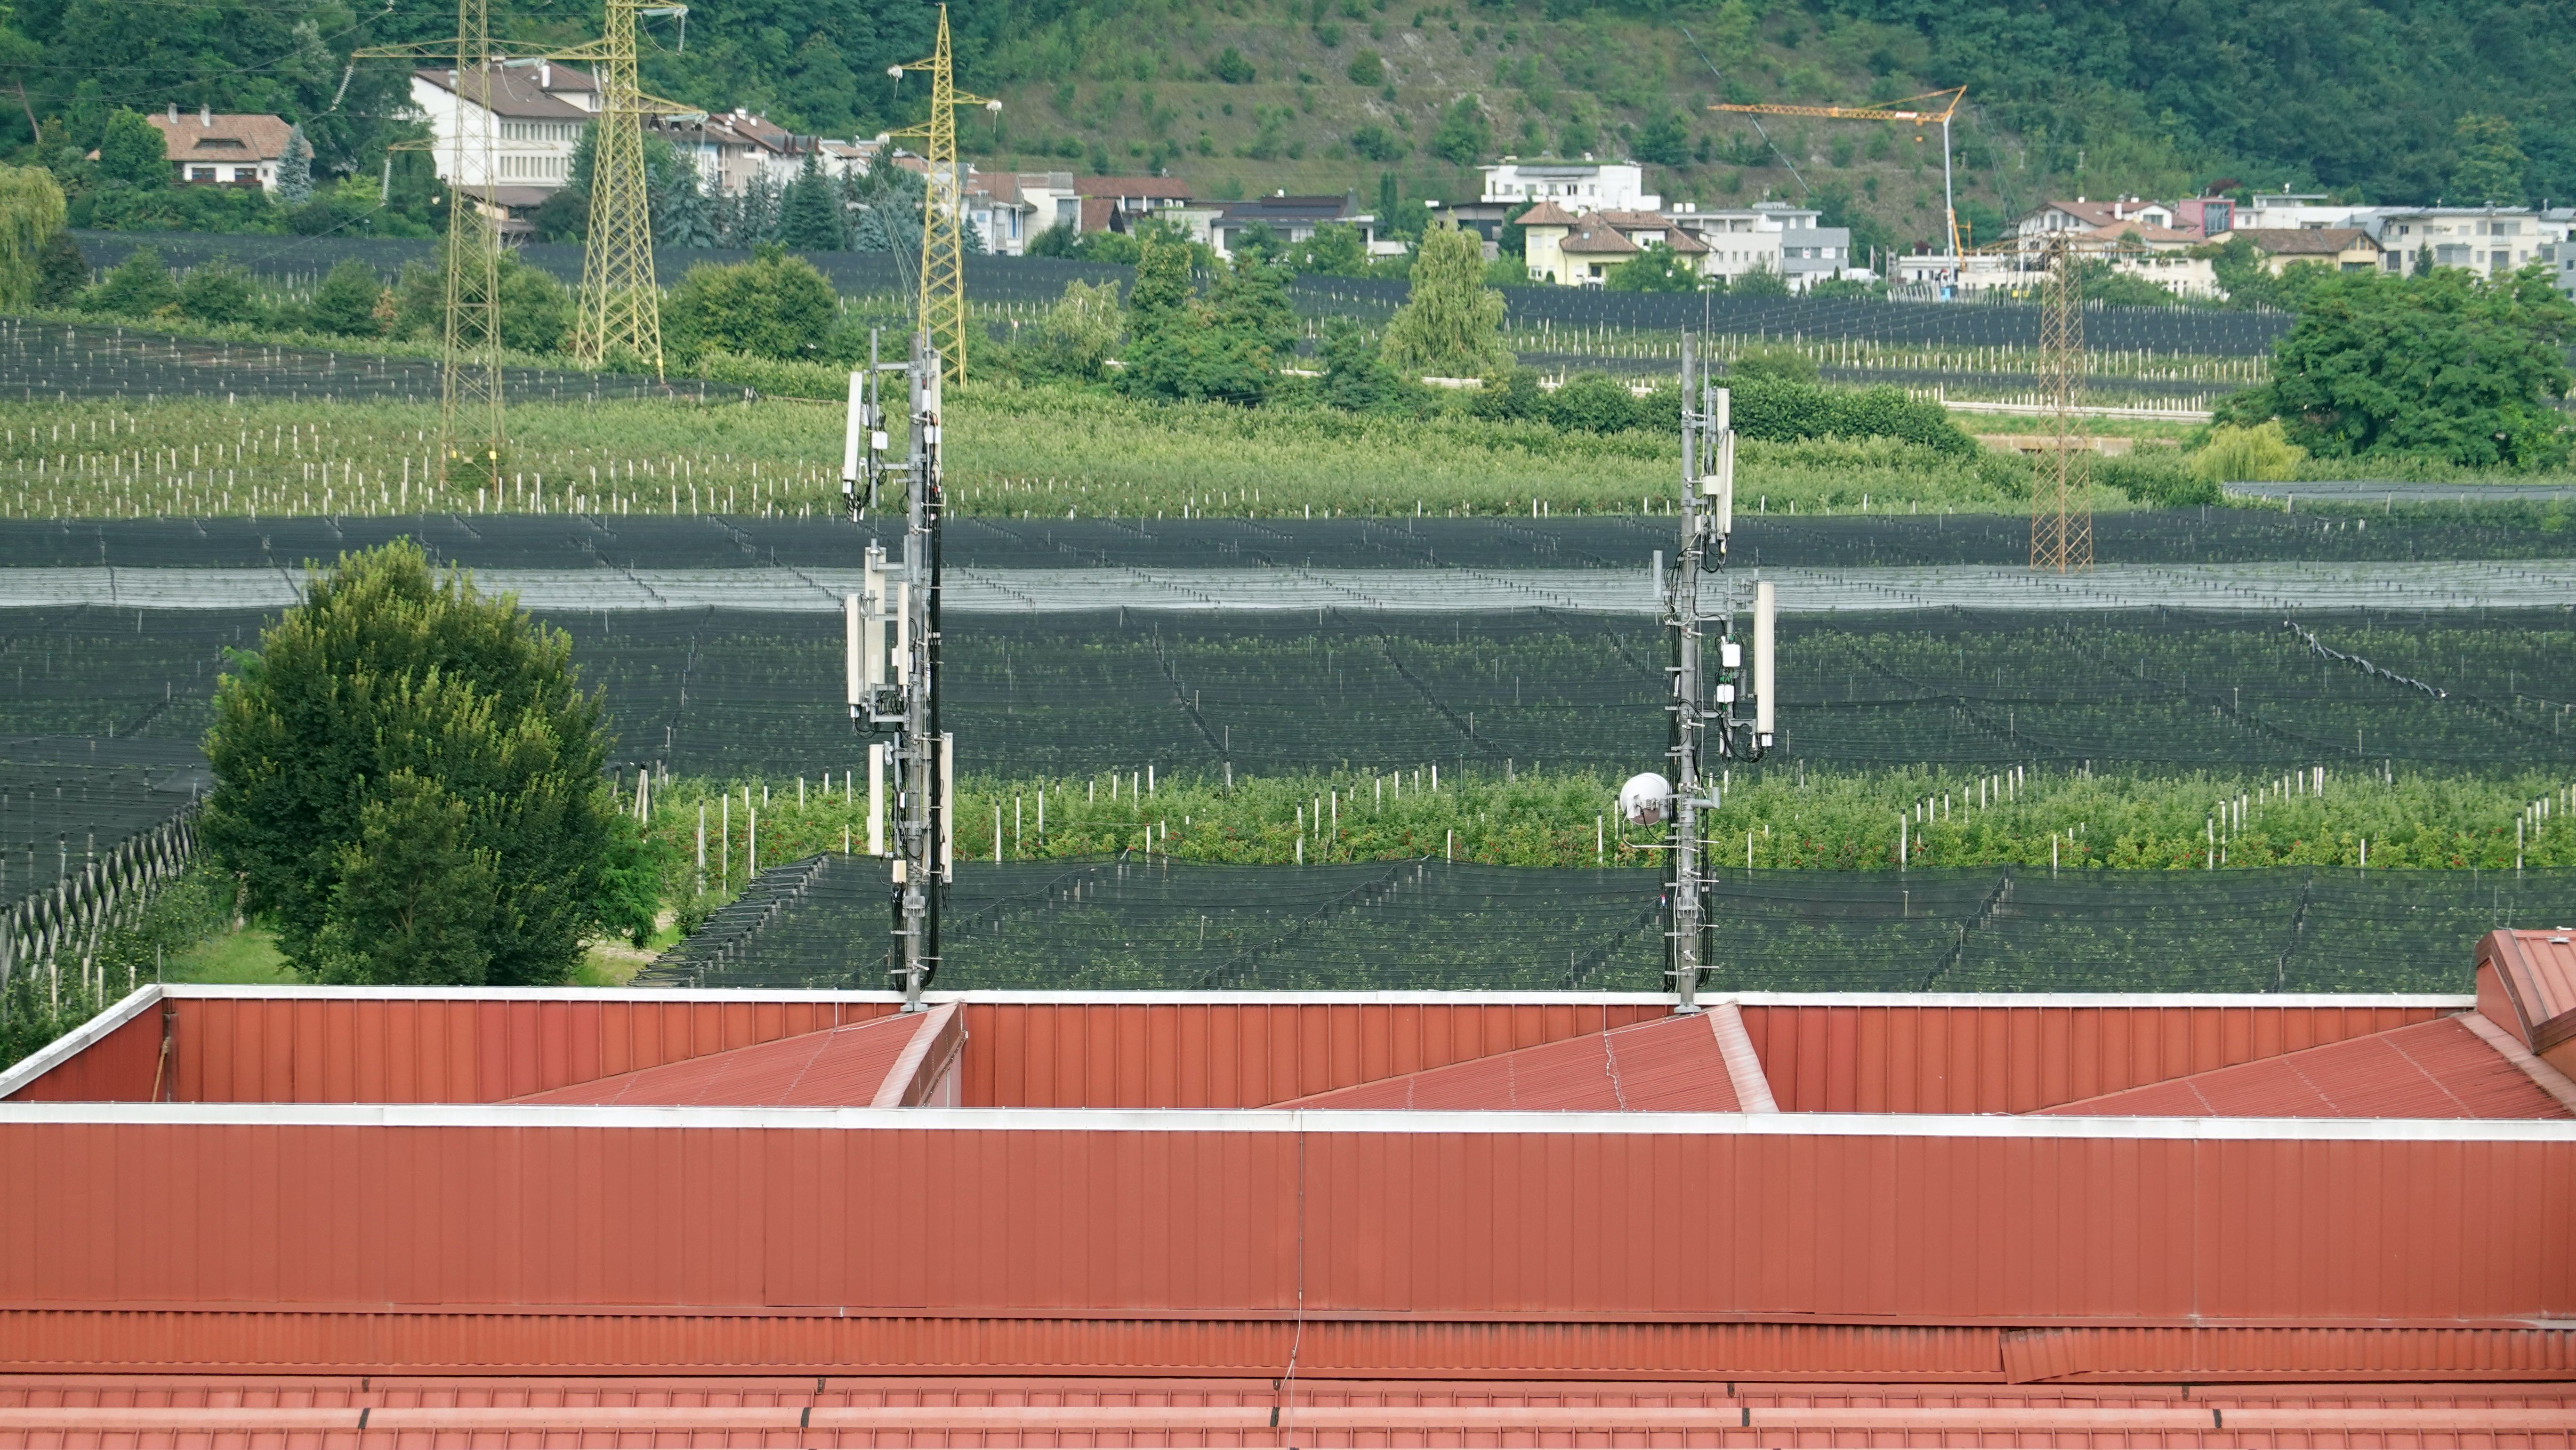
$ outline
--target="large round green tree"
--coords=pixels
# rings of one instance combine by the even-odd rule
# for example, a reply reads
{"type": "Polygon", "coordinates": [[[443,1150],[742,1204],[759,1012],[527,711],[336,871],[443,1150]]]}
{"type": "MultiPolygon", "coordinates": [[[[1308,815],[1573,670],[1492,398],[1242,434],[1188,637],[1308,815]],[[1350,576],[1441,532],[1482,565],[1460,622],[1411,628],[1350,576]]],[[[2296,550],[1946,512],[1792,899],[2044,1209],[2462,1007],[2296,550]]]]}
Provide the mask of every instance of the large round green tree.
{"type": "Polygon", "coordinates": [[[282,955],[307,980],[360,983],[532,985],[566,981],[594,930],[649,928],[655,899],[637,835],[603,776],[602,698],[580,690],[567,636],[532,622],[509,597],[483,598],[461,572],[434,573],[419,547],[401,542],[343,558],[332,572],[309,580],[305,600],[263,633],[258,653],[236,655],[219,686],[206,746],[217,780],[202,821],[205,841],[245,881],[250,905],[276,922],[282,955]]]}

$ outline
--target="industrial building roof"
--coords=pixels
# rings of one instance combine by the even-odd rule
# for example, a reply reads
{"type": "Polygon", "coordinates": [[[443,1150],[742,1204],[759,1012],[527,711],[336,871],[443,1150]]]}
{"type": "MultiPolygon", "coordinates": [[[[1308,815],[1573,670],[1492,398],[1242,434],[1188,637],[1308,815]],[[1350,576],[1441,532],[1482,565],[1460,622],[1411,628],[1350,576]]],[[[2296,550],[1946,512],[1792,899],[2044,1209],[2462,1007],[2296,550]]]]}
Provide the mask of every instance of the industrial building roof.
{"type": "Polygon", "coordinates": [[[0,1444],[204,1426],[334,1436],[359,1411],[447,1444],[608,1425],[695,1444],[772,1429],[823,1445],[901,1431],[966,1445],[1046,1430],[1119,1443],[1492,1443],[1495,1434],[1671,1431],[1696,1444],[1988,1442],[2414,1444],[2438,1433],[2576,1438],[2576,1092],[2522,1024],[2557,1021],[2549,933],[2487,938],[2475,997],[1735,994],[1688,1018],[1652,994],[956,993],[910,1018],[883,992],[153,988],[0,1082],[0,1444]]]}

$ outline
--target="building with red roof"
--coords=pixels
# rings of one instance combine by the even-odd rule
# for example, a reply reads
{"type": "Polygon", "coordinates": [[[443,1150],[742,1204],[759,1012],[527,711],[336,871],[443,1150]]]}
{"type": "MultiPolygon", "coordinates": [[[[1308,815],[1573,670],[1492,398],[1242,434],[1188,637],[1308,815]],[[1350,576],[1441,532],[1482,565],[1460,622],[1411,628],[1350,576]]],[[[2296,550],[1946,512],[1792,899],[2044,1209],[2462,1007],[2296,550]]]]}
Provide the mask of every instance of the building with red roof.
{"type": "Polygon", "coordinates": [[[2576,1417],[2576,957],[2565,932],[2512,931],[2479,944],[2476,996],[1739,994],[1683,1017],[1666,996],[1605,993],[952,993],[907,1018],[889,993],[150,987],[0,1081],[0,1445],[344,1442],[399,1431],[403,1444],[1467,1444],[2570,1445],[2576,1417]]]}

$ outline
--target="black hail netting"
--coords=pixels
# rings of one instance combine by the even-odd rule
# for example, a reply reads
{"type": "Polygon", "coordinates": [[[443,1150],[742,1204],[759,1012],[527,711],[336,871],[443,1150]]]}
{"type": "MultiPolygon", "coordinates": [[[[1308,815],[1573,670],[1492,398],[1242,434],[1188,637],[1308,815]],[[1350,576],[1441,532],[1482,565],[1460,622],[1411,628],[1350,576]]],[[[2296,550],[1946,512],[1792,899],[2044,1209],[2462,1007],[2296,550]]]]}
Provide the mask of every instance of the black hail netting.
{"type": "MultiPolygon", "coordinates": [[[[2068,615],[1946,612],[1790,618],[1781,625],[1782,743],[1787,758],[1842,765],[2043,763],[2262,770],[2341,760],[2505,769],[2576,762],[2576,614],[2548,610],[2300,616],[2132,612],[2068,615]]],[[[1488,615],[1099,613],[952,617],[944,658],[945,722],[958,735],[961,770],[1018,776],[1080,774],[1109,768],[1256,774],[1320,768],[1637,768],[1664,748],[1662,637],[1651,619],[1532,610],[1488,615]]],[[[843,719],[839,621],[830,615],[676,611],[558,615],[589,681],[606,689],[620,762],[655,761],[684,774],[780,777],[849,769],[860,747],[843,719]]],[[[0,613],[0,733],[197,739],[224,647],[254,647],[262,616],[242,611],[163,612],[92,607],[0,613]]]]}
{"type": "MultiPolygon", "coordinates": [[[[62,401],[72,398],[265,397],[309,398],[317,402],[358,401],[437,402],[442,388],[440,360],[178,338],[136,328],[0,321],[0,399],[24,402],[62,401]]],[[[645,377],[506,368],[503,393],[512,400],[578,401],[666,394],[682,388],[645,377]]],[[[701,385],[691,382],[683,389],[698,397],[701,385]]]]}
{"type": "MultiPolygon", "coordinates": [[[[1656,331],[1709,330],[1718,334],[1954,346],[2036,347],[2039,311],[2036,306],[1619,293],[1587,288],[1514,288],[1504,292],[1509,317],[1516,325],[1656,331]]],[[[354,238],[286,238],[84,232],[76,236],[94,268],[112,267],[138,246],[151,245],[168,265],[183,267],[226,258],[272,281],[308,287],[347,257],[364,261],[390,280],[405,261],[430,260],[433,242],[354,238]]],[[[2155,307],[2096,307],[2087,308],[2084,337],[2092,349],[2204,355],[2245,355],[2263,351],[2290,326],[2286,314],[2155,307]]],[[[1056,259],[970,256],[964,260],[968,297],[980,302],[1040,304],[1059,298],[1067,281],[1129,280],[1132,268],[1056,259]]],[[[1291,302],[1302,315],[1384,318],[1406,299],[1408,283],[1306,275],[1290,283],[1291,302]]],[[[803,253],[844,296],[909,296],[914,286],[906,261],[886,253],[803,253]]],[[[522,247],[517,255],[572,285],[580,280],[584,255],[578,245],[542,244],[522,247]]],[[[748,261],[748,251],[656,249],[656,270],[667,286],[693,263],[748,261]]]]}
{"type": "MultiPolygon", "coordinates": [[[[2473,941],[2495,926],[2553,926],[2576,919],[2576,873],[2372,872],[2307,868],[2206,873],[2067,873],[2018,868],[1891,873],[1723,872],[1713,888],[1715,990],[2192,991],[2468,991],[2473,941]]],[[[955,989],[1660,989],[1663,952],[1659,886],[1649,872],[1543,870],[1428,861],[1304,867],[1216,866],[1134,857],[1091,862],[961,863],[944,912],[939,987],[955,989]]],[[[646,983],[714,987],[878,988],[887,985],[889,919],[885,865],[869,858],[824,855],[777,868],[638,978],[646,983]]]]}
{"type": "MultiPolygon", "coordinates": [[[[0,520],[0,558],[12,567],[292,568],[409,536],[437,559],[471,568],[689,570],[855,568],[871,540],[900,555],[900,537],[881,524],[726,516],[426,515],[399,517],[274,517],[95,521],[0,520]]],[[[942,550],[946,563],[969,569],[1388,569],[1635,570],[1642,584],[1655,551],[1676,552],[1676,524],[1669,518],[1630,515],[1532,519],[1149,519],[1022,520],[951,516],[942,550]]],[[[2211,508],[2109,512],[2095,516],[2096,557],[2103,565],[2566,558],[2565,536],[2489,515],[2441,508],[2388,517],[2326,517],[2261,509],[2211,508]]],[[[1730,556],[1737,567],[2027,566],[2029,521],[2016,515],[1782,517],[1738,515],[1730,556]]]]}
{"type": "Polygon", "coordinates": [[[54,884],[66,874],[76,876],[88,860],[131,835],[146,830],[180,810],[211,784],[202,760],[190,744],[176,740],[19,737],[0,738],[0,905],[54,884]]]}

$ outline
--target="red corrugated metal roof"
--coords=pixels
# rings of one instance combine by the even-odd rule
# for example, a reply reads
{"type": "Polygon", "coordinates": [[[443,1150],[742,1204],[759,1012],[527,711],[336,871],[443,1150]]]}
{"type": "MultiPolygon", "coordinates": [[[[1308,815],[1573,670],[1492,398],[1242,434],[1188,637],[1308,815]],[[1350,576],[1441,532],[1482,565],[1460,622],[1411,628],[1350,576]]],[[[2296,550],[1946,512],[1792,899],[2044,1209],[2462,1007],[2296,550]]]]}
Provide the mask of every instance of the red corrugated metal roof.
{"type": "MultiPolygon", "coordinates": [[[[889,1074],[919,1031],[931,1025],[932,1014],[922,1013],[848,1025],[521,1096],[509,1101],[525,1104],[610,1104],[784,1106],[866,1106],[876,1101],[889,1074]]],[[[942,1008],[941,1025],[956,1012],[953,1003],[942,1008]]]]}
{"type": "Polygon", "coordinates": [[[1311,1109],[1360,1110],[1386,1109],[1638,1112],[1651,1111],[1737,1111],[1741,1108],[1709,1013],[1676,1016],[1297,1099],[1278,1106],[1311,1109]]]}
{"type": "Polygon", "coordinates": [[[2520,1020],[2498,1022],[2546,1057],[2560,1044],[2576,1037],[2576,929],[2562,928],[2547,930],[2504,930],[2491,933],[2479,946],[2480,965],[2493,964],[2520,1020]]]}
{"type": "Polygon", "coordinates": [[[818,1447],[887,1445],[1473,1445],[1589,1442],[1724,1446],[1925,1444],[2303,1446],[2511,1444],[2562,1448],[2576,1442],[2576,1397],[2561,1389],[2353,1386],[2326,1393],[2184,1387],[2122,1390],[1879,1385],[1798,1386],[1565,1384],[1313,1384],[1283,1375],[1266,1380],[1112,1382],[909,1380],[804,1383],[501,1381],[434,1382],[0,1381],[0,1446],[59,1445],[63,1436],[120,1437],[115,1443],[157,1447],[211,1434],[284,1444],[359,1444],[390,1436],[407,1446],[595,1445],[733,1445],[753,1442],[818,1447]]]}
{"type": "Polygon", "coordinates": [[[2360,1118],[2569,1118],[2570,1111],[2456,1016],[2046,1109],[2047,1114],[2089,1116],[2360,1118]]]}

